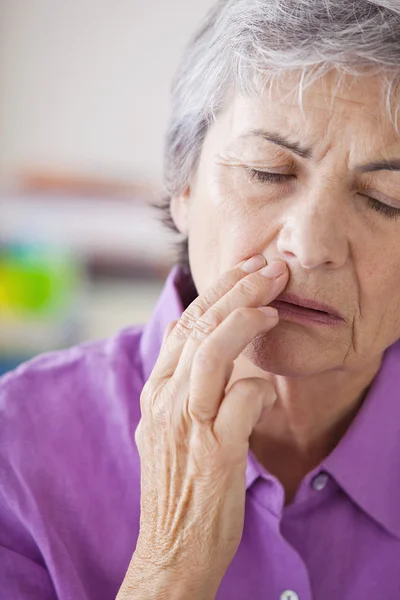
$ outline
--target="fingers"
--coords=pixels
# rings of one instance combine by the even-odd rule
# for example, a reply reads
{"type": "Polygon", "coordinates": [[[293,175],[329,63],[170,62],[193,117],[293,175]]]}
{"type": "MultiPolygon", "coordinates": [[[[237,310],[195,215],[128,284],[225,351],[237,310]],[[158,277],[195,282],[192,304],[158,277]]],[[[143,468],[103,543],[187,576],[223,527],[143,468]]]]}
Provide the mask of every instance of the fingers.
{"type": "Polygon", "coordinates": [[[176,326],[177,322],[176,320],[169,322],[165,330],[163,335],[161,348],[164,346],[171,332],[174,328],[176,326]]]}
{"type": "Polygon", "coordinates": [[[151,375],[157,378],[162,379],[169,377],[173,374],[177,365],[183,348],[187,339],[194,327],[196,323],[212,305],[220,299],[240,281],[251,273],[255,272],[266,265],[265,259],[261,254],[253,257],[247,262],[243,262],[223,274],[200,296],[193,301],[183,313],[181,317],[172,331],[161,353],[151,375]]]}
{"type": "MultiPolygon", "coordinates": [[[[188,403],[187,409],[192,419],[201,422],[206,422],[216,418],[225,392],[225,388],[231,376],[235,360],[246,347],[256,336],[267,332],[278,324],[278,310],[268,307],[261,310],[257,308],[239,308],[229,315],[205,340],[201,345],[191,361],[191,369],[187,376],[188,384],[185,396],[188,403]]],[[[182,358],[175,375],[177,381],[186,382],[182,374],[185,370],[182,358]]]]}
{"type": "MultiPolygon", "coordinates": [[[[285,262],[274,262],[267,266],[263,269],[241,280],[230,290],[222,297],[210,307],[199,322],[206,327],[212,325],[217,321],[222,321],[234,310],[243,306],[254,307],[267,306],[282,292],[288,281],[288,270],[285,262]]],[[[200,329],[198,322],[197,328],[200,329]]]]}
{"type": "MultiPolygon", "coordinates": [[[[271,303],[283,290],[288,280],[288,270],[284,262],[270,264],[261,271],[242,279],[221,298],[210,307],[196,322],[189,337],[182,355],[186,364],[190,364],[201,343],[231,314],[236,310],[245,307],[264,307],[271,303]]],[[[229,339],[234,338],[237,330],[231,330],[229,339]]]]}
{"type": "Polygon", "coordinates": [[[272,263],[261,272],[257,272],[242,279],[198,319],[183,349],[173,377],[179,384],[184,395],[188,396],[190,382],[191,413],[205,419],[215,416],[223,396],[226,383],[232,373],[233,362],[249,343],[258,335],[266,332],[277,324],[277,310],[269,308],[270,319],[265,320],[265,316],[257,310],[250,310],[270,303],[286,286],[288,279],[288,270],[284,262],[272,263]],[[277,267],[281,265],[284,266],[281,273],[277,267]],[[181,387],[186,384],[186,388],[181,387]]]}
{"type": "Polygon", "coordinates": [[[232,386],[222,401],[219,411],[214,423],[214,433],[218,440],[225,444],[230,442],[235,447],[240,447],[242,444],[248,446],[250,435],[264,412],[272,409],[277,397],[273,385],[269,382],[260,378],[249,378],[236,381],[232,386]]]}

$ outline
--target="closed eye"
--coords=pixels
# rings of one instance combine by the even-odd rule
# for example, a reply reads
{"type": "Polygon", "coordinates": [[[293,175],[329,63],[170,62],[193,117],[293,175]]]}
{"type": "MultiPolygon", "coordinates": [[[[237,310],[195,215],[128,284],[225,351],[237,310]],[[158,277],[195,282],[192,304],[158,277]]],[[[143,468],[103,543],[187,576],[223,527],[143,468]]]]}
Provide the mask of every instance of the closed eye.
{"type": "MultiPolygon", "coordinates": [[[[274,183],[279,184],[286,183],[295,176],[292,175],[273,173],[267,171],[263,171],[252,169],[248,169],[250,179],[260,182],[274,183]]],[[[391,206],[366,195],[363,195],[367,200],[369,208],[370,208],[376,212],[381,214],[390,219],[394,219],[400,217],[400,209],[391,206]]]]}
{"type": "Polygon", "coordinates": [[[375,199],[368,196],[364,196],[368,202],[368,206],[377,212],[382,214],[390,219],[394,219],[400,217],[400,209],[381,202],[375,199]]]}
{"type": "Polygon", "coordinates": [[[261,182],[278,183],[282,183],[286,182],[293,177],[292,175],[273,173],[265,171],[261,171],[253,169],[247,169],[251,180],[255,180],[261,182]]]}

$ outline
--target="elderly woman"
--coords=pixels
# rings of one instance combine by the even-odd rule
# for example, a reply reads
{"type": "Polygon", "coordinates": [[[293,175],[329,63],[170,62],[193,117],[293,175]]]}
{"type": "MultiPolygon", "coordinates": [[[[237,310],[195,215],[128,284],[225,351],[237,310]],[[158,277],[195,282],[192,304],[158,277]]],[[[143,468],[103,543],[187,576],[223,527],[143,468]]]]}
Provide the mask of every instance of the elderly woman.
{"type": "Polygon", "coordinates": [[[2,600],[247,600],[371,600],[400,597],[400,342],[400,142],[396,109],[400,68],[400,0],[223,0],[215,7],[189,46],[173,86],[173,108],[166,149],[167,218],[183,236],[180,261],[173,269],[151,320],[144,328],[128,327],[110,339],[40,356],[2,378],[0,393],[0,596],[2,600]]]}

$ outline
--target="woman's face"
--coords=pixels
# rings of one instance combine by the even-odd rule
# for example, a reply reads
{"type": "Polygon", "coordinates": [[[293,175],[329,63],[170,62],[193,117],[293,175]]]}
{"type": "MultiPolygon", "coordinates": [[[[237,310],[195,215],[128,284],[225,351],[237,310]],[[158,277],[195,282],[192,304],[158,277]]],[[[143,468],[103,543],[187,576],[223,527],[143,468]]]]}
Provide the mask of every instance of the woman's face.
{"type": "Polygon", "coordinates": [[[334,369],[357,370],[375,362],[385,349],[400,337],[400,140],[380,104],[380,79],[375,77],[346,79],[347,85],[331,92],[337,81],[332,73],[304,92],[303,117],[294,92],[295,74],[289,72],[272,91],[270,99],[235,97],[208,132],[197,169],[190,186],[182,196],[172,200],[172,213],[179,229],[188,235],[191,271],[198,291],[202,293],[220,273],[255,254],[262,253],[269,262],[278,259],[286,261],[291,275],[285,292],[330,305],[342,315],[343,323],[334,327],[281,320],[275,329],[251,344],[244,353],[255,365],[269,372],[290,376],[311,374],[334,369]],[[390,167],[383,161],[397,161],[390,167]],[[273,174],[271,181],[263,172],[273,174]]]}

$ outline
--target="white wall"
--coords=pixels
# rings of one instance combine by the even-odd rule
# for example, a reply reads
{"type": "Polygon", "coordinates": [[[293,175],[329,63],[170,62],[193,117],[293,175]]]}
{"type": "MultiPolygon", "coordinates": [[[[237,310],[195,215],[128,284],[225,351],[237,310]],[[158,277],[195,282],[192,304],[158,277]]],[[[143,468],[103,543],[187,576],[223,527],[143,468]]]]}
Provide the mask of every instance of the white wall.
{"type": "Polygon", "coordinates": [[[184,47],[194,29],[215,0],[56,0],[0,0],[0,171],[10,173],[32,165],[114,176],[146,178],[157,183],[161,180],[163,139],[168,115],[170,82],[184,47]]]}

